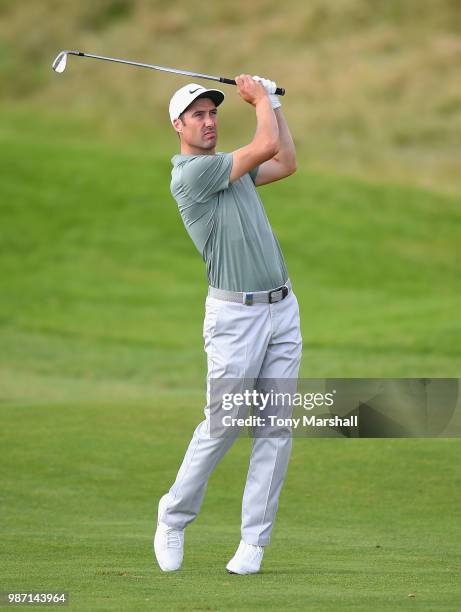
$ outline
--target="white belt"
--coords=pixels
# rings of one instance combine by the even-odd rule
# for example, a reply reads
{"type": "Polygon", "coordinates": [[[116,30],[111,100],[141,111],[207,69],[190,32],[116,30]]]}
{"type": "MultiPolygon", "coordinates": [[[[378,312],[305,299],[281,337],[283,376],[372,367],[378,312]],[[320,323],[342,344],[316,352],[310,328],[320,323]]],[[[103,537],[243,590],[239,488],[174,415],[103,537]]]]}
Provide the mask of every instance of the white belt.
{"type": "Polygon", "coordinates": [[[250,306],[255,303],[267,303],[272,304],[283,300],[288,296],[292,289],[290,280],[288,279],[286,283],[278,288],[267,291],[247,292],[241,292],[229,291],[212,287],[208,287],[208,295],[214,298],[226,301],[241,303],[250,306]]]}

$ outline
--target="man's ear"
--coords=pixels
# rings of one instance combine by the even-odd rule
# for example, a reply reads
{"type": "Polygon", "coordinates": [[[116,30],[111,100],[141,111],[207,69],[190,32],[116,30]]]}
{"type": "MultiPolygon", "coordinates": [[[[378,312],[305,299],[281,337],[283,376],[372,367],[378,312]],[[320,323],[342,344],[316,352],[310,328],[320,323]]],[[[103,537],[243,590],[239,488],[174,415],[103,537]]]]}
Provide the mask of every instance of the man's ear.
{"type": "Polygon", "coordinates": [[[173,125],[175,129],[178,133],[182,133],[182,129],[183,125],[181,119],[178,118],[173,120],[173,125]]]}

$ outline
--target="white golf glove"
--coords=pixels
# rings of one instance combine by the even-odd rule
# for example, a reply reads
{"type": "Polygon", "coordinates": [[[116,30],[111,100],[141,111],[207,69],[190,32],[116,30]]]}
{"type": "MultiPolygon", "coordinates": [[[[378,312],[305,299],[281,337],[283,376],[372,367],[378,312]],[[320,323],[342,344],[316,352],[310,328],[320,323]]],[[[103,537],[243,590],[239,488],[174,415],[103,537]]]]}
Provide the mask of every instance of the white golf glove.
{"type": "Polygon", "coordinates": [[[260,77],[256,75],[256,76],[251,77],[256,81],[260,82],[264,87],[269,95],[271,102],[273,110],[274,109],[281,107],[281,104],[278,97],[275,93],[277,86],[275,82],[271,80],[260,77]]]}

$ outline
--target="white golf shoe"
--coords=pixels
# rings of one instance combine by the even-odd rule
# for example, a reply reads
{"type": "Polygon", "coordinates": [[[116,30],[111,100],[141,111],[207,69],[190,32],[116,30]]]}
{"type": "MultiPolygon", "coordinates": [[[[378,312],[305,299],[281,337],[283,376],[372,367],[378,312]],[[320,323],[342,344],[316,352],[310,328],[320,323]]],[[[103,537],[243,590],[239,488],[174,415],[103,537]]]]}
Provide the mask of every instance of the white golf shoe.
{"type": "Polygon", "coordinates": [[[259,572],[260,567],[264,552],[264,547],[247,544],[242,540],[233,558],[229,562],[226,567],[228,572],[234,574],[251,574],[259,572]]]}
{"type": "Polygon", "coordinates": [[[161,521],[159,517],[162,516],[165,502],[165,496],[160,499],[158,510],[158,514],[157,527],[154,539],[154,549],[157,561],[162,571],[168,572],[178,570],[181,566],[183,559],[184,537],[184,530],[180,530],[169,526],[161,521]]]}

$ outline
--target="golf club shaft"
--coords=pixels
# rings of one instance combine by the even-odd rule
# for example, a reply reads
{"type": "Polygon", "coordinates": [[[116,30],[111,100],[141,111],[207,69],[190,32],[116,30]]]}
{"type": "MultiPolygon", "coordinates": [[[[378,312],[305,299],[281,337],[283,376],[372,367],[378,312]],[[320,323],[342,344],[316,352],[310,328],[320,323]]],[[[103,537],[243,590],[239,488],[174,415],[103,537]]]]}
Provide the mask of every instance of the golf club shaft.
{"type": "MultiPolygon", "coordinates": [[[[180,69],[165,67],[150,64],[127,60],[91,54],[78,51],[69,51],[66,53],[70,54],[85,57],[114,62],[152,69],[167,72],[216,81],[227,84],[236,85],[235,80],[224,77],[213,76],[180,69]]],[[[281,96],[285,95],[285,88],[278,87],[275,93],[281,96]]]]}

